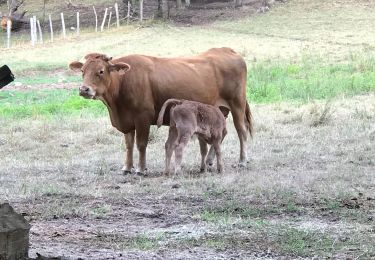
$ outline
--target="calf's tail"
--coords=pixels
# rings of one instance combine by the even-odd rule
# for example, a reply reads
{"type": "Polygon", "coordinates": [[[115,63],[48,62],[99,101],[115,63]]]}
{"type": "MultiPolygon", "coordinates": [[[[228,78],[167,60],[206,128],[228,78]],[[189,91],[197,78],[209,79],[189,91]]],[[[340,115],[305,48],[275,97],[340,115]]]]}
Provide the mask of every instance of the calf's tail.
{"type": "Polygon", "coordinates": [[[157,123],[158,128],[163,124],[163,120],[165,112],[169,105],[177,105],[182,104],[182,100],[176,99],[168,99],[163,105],[160,111],[158,116],[157,123]]]}

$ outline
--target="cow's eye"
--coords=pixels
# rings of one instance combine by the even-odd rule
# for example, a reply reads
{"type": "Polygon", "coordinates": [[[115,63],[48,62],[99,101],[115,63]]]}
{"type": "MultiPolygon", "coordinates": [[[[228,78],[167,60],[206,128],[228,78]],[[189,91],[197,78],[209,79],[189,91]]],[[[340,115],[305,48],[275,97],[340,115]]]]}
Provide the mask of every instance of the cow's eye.
{"type": "Polygon", "coordinates": [[[104,70],[100,70],[99,73],[100,75],[104,74],[104,70]]]}

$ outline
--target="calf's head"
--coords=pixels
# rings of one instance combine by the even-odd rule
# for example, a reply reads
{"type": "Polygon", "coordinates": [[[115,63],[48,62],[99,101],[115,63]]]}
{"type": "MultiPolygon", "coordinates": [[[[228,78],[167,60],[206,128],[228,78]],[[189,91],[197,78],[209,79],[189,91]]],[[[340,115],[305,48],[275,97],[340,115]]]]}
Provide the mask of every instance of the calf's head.
{"type": "Polygon", "coordinates": [[[94,53],[85,56],[87,62],[83,63],[76,61],[70,63],[69,68],[74,71],[78,72],[82,72],[83,82],[79,89],[79,94],[85,98],[92,99],[100,99],[104,95],[111,84],[111,72],[125,72],[130,69],[130,65],[126,63],[120,62],[114,64],[109,61],[112,59],[106,56],[107,55],[94,53]]]}

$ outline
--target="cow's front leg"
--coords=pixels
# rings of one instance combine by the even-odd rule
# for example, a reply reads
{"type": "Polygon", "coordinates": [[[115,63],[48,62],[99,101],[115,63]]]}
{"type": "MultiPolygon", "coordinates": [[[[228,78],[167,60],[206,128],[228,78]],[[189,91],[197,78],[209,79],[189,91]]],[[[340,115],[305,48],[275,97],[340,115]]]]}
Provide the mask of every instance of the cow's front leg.
{"type": "Polygon", "coordinates": [[[150,124],[144,124],[137,128],[136,126],[136,138],[137,148],[139,152],[139,160],[138,167],[136,171],[137,173],[142,174],[145,172],[146,168],[146,151],[149,135],[150,128],[150,124]]]}
{"type": "Polygon", "coordinates": [[[124,134],[125,140],[126,152],[124,168],[123,166],[122,171],[125,174],[130,174],[132,169],[134,168],[133,163],[133,151],[135,138],[135,130],[132,131],[126,134],[124,134]]]}

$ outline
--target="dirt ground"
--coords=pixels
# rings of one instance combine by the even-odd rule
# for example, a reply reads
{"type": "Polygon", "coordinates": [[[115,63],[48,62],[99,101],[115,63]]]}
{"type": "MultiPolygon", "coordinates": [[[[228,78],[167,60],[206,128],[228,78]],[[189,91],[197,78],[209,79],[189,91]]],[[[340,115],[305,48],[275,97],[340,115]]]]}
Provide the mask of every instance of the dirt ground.
{"type": "Polygon", "coordinates": [[[11,120],[0,119],[0,146],[2,153],[0,164],[0,197],[8,200],[15,209],[31,221],[30,257],[36,257],[36,252],[46,256],[63,256],[69,259],[300,259],[324,258],[345,259],[369,259],[375,257],[374,206],[375,182],[373,176],[375,168],[375,95],[368,95],[351,98],[339,98],[328,103],[251,105],[254,115],[256,134],[248,147],[249,161],[247,168],[236,168],[239,149],[233,123],[229,120],[229,133],[223,144],[225,173],[218,175],[214,171],[199,175],[199,144],[193,140],[184,154],[184,176],[163,177],[164,145],[168,128],[153,129],[148,150],[148,176],[121,175],[124,146],[122,136],[112,128],[108,118],[88,118],[84,116],[73,118],[11,120]]]}

